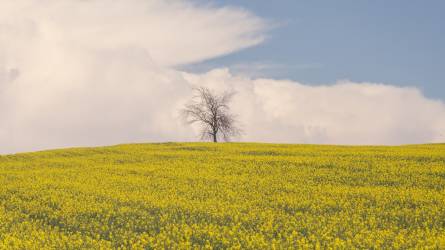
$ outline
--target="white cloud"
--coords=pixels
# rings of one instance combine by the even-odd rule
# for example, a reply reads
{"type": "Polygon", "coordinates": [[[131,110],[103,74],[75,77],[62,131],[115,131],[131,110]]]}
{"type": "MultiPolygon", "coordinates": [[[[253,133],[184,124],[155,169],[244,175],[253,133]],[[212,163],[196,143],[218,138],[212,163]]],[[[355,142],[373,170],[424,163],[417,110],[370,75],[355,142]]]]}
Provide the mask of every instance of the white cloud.
{"type": "Polygon", "coordinates": [[[382,144],[416,143],[440,140],[440,135],[445,129],[445,107],[443,103],[427,99],[416,89],[364,83],[339,83],[333,86],[311,87],[294,82],[265,79],[254,80],[230,74],[227,70],[221,69],[202,74],[193,74],[174,70],[172,66],[200,61],[261,43],[267,22],[241,9],[202,7],[182,1],[141,0],[123,1],[92,0],[88,1],[73,0],[61,1],[52,0],[32,1],[0,1],[0,153],[14,152],[70,146],[88,146],[135,142],[195,140],[194,130],[182,124],[178,117],[178,109],[190,98],[192,85],[200,84],[219,89],[232,88],[238,91],[232,107],[239,116],[246,133],[241,140],[254,141],[309,143],[382,144]]]}
{"type": "Polygon", "coordinates": [[[230,88],[235,90],[239,93],[234,101],[234,106],[238,113],[241,121],[246,127],[246,133],[243,140],[250,141],[338,144],[398,144],[436,142],[445,139],[441,134],[445,131],[445,106],[442,102],[428,99],[416,88],[404,88],[387,85],[371,83],[355,83],[347,81],[341,81],[331,86],[312,86],[301,84],[297,82],[266,79],[253,80],[245,77],[233,76],[226,70],[215,70],[202,75],[188,75],[187,79],[194,84],[203,85],[208,85],[213,88],[230,88]]]}
{"type": "Polygon", "coordinates": [[[51,0],[18,0],[16,1],[1,1],[0,6],[0,28],[2,32],[0,41],[9,43],[12,39],[15,44],[8,44],[8,52],[15,53],[26,47],[30,48],[25,52],[32,53],[36,56],[41,55],[56,57],[60,56],[60,50],[80,50],[84,52],[90,52],[96,50],[110,50],[122,48],[135,48],[143,50],[154,59],[158,65],[173,65],[196,62],[222,55],[261,43],[264,39],[262,32],[268,26],[266,22],[244,10],[232,8],[222,8],[200,7],[186,1],[174,0],[165,1],[157,0],[137,0],[125,1],[91,0],[87,1],[77,0],[67,0],[63,1],[51,0]],[[43,51],[35,51],[36,47],[44,49],[43,51]]]}

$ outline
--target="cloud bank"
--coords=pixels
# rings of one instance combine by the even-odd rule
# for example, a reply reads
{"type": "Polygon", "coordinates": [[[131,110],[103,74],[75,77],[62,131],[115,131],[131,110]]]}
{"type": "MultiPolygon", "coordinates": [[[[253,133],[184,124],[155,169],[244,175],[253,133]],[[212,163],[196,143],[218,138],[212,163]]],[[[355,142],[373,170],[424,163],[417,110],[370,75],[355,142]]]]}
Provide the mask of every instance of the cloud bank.
{"type": "Polygon", "coordinates": [[[425,98],[417,88],[404,88],[381,84],[371,83],[355,83],[348,81],[340,81],[333,85],[325,86],[309,86],[297,82],[268,79],[258,79],[254,80],[244,77],[234,76],[227,70],[215,70],[202,75],[195,75],[187,74],[186,78],[193,84],[202,85],[207,85],[215,89],[229,88],[237,91],[238,95],[234,101],[234,106],[239,113],[241,122],[247,125],[247,132],[243,139],[249,141],[284,142],[316,143],[331,144],[402,144],[432,142],[437,142],[444,139],[441,134],[445,127],[445,105],[441,102],[425,98]]]}
{"type": "Polygon", "coordinates": [[[175,66],[198,62],[240,50],[263,42],[268,23],[245,10],[229,7],[223,8],[193,4],[185,1],[142,0],[122,1],[93,0],[87,1],[74,0],[60,1],[52,0],[32,1],[0,1],[0,153],[6,153],[74,146],[90,146],[134,142],[185,141],[196,140],[197,129],[183,124],[178,116],[178,111],[191,96],[191,86],[204,85],[218,90],[233,89],[238,93],[232,103],[245,132],[240,141],[347,144],[396,144],[433,142],[445,139],[445,106],[442,102],[428,99],[415,88],[401,88],[383,84],[343,82],[328,86],[309,86],[297,82],[268,79],[254,79],[234,74],[226,69],[215,69],[203,74],[195,74],[176,70],[175,66]]]}

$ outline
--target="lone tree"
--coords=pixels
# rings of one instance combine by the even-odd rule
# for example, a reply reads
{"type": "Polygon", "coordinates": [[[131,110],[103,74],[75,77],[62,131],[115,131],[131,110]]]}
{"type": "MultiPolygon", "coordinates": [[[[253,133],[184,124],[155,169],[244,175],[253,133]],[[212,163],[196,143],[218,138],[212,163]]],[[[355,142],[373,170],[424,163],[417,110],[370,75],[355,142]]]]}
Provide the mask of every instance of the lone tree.
{"type": "Polygon", "coordinates": [[[201,127],[201,139],[205,140],[209,139],[216,143],[220,137],[221,138],[226,141],[230,141],[230,138],[241,134],[241,130],[236,125],[235,115],[231,113],[228,104],[234,95],[234,92],[225,92],[219,95],[207,88],[203,87],[194,88],[195,94],[190,102],[186,104],[184,109],[180,110],[185,121],[189,124],[199,123],[201,127]]]}

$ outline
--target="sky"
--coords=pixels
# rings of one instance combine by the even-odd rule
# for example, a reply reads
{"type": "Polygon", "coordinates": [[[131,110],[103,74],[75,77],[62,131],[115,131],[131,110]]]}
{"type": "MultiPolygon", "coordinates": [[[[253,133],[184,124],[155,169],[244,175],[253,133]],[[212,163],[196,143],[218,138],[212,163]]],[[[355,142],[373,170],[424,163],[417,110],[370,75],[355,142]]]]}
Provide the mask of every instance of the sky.
{"type": "Polygon", "coordinates": [[[180,111],[193,95],[193,87],[204,86],[217,92],[236,91],[231,107],[244,133],[235,141],[357,145],[394,145],[445,141],[445,107],[439,70],[443,65],[443,35],[440,31],[439,1],[425,8],[396,1],[383,5],[384,1],[336,1],[336,6],[326,1],[280,1],[280,5],[262,1],[254,1],[153,0],[113,1],[105,0],[18,0],[0,2],[0,154],[68,147],[109,145],[125,143],[180,141],[197,141],[200,127],[185,124],[180,118],[180,111]]]}
{"type": "Polygon", "coordinates": [[[256,0],[216,0],[211,3],[219,6],[230,5],[243,7],[264,18],[275,22],[276,26],[268,32],[268,39],[260,45],[240,52],[217,58],[191,68],[199,71],[210,67],[233,66],[234,70],[249,72],[261,76],[295,80],[309,84],[319,84],[334,83],[339,79],[347,79],[358,82],[365,81],[385,83],[401,86],[416,86],[428,97],[445,100],[445,39],[444,18],[445,2],[441,0],[431,0],[427,1],[415,0],[410,1],[402,0],[340,0],[336,1],[306,0],[282,0],[278,1],[256,0]],[[263,69],[259,73],[257,69],[263,69]]]}

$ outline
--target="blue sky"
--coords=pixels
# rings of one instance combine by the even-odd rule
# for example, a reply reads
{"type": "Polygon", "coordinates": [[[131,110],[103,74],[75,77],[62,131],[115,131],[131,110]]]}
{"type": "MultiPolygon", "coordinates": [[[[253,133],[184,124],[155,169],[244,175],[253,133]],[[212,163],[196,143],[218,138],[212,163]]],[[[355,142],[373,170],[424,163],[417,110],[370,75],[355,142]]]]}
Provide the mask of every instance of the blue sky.
{"type": "Polygon", "coordinates": [[[435,0],[424,1],[382,0],[368,1],[362,0],[312,1],[288,0],[273,1],[265,0],[217,0],[212,3],[220,6],[229,5],[242,7],[259,16],[280,24],[269,32],[267,41],[261,45],[196,65],[194,69],[217,67],[229,67],[235,65],[242,65],[241,70],[249,67],[245,64],[262,65],[259,74],[266,77],[291,79],[308,84],[330,84],[342,79],[347,79],[357,82],[372,82],[403,86],[417,86],[428,98],[439,98],[445,101],[445,30],[445,1],[435,0]]]}

